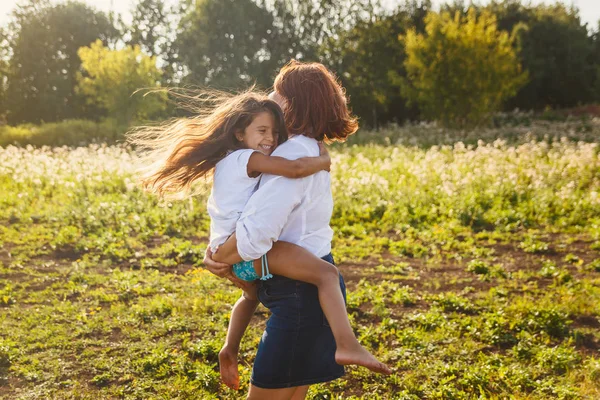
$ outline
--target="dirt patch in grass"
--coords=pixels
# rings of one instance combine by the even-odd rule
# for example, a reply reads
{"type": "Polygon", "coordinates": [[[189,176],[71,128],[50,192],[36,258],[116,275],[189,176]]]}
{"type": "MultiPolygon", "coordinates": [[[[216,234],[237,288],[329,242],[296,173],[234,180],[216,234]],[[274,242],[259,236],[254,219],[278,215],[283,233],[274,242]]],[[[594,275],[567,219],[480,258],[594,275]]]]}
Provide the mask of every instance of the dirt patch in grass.
{"type": "Polygon", "coordinates": [[[0,263],[6,265],[10,264],[13,260],[11,249],[15,248],[17,246],[16,245],[9,243],[4,242],[0,248],[0,263]]]}
{"type": "Polygon", "coordinates": [[[593,328],[597,329],[600,328],[600,321],[598,316],[590,315],[579,315],[573,319],[573,326],[576,327],[586,327],[593,328]]]}
{"type": "Polygon", "coordinates": [[[12,375],[9,375],[6,381],[0,381],[0,399],[13,399],[17,391],[21,388],[28,386],[28,382],[25,381],[12,375]]]}
{"type": "Polygon", "coordinates": [[[371,282],[379,282],[383,280],[405,284],[415,290],[430,293],[440,293],[450,291],[461,291],[467,287],[471,287],[480,290],[488,290],[494,283],[481,281],[476,275],[465,270],[464,265],[458,263],[452,264],[447,263],[435,266],[427,265],[421,260],[388,256],[386,260],[396,264],[401,262],[408,263],[406,275],[395,273],[387,273],[379,271],[366,270],[381,263],[367,262],[363,265],[352,263],[342,263],[338,266],[350,290],[363,278],[371,282]]]}
{"type": "MultiPolygon", "coordinates": [[[[442,252],[437,259],[414,258],[398,256],[386,252],[361,262],[343,262],[338,265],[350,291],[356,290],[360,280],[365,279],[372,285],[385,280],[409,287],[416,293],[414,303],[409,305],[386,303],[389,317],[400,321],[407,313],[427,311],[433,305],[427,296],[445,293],[457,294],[461,297],[473,299],[489,291],[492,287],[504,285],[509,277],[478,275],[466,269],[473,257],[465,257],[460,261],[455,261],[442,252]]],[[[568,271],[575,279],[587,277],[596,272],[587,272],[577,264],[566,262],[565,255],[572,254],[585,263],[599,257],[589,247],[591,242],[588,238],[563,234],[548,235],[541,239],[549,245],[549,250],[539,253],[527,253],[521,248],[518,240],[490,245],[476,242],[475,246],[492,248],[495,253],[480,258],[490,265],[500,264],[506,275],[526,271],[519,285],[504,287],[509,295],[518,295],[527,290],[524,286],[529,285],[539,291],[555,283],[553,278],[545,278],[539,275],[543,260],[553,261],[559,269],[568,271]],[[562,250],[560,244],[572,241],[562,250]]],[[[80,257],[76,252],[64,251],[34,257],[24,270],[0,276],[22,284],[24,293],[44,290],[56,282],[67,284],[72,262],[80,257]],[[57,273],[56,279],[41,281],[40,275],[57,273]]],[[[600,322],[596,315],[577,315],[572,318],[571,332],[577,332],[575,348],[585,357],[596,356],[600,346],[598,338],[592,331],[600,329],[600,322]]],[[[76,380],[91,393],[97,392],[99,387],[124,384],[128,382],[110,378],[97,385],[88,383],[94,378],[90,365],[74,357],[72,351],[60,356],[72,364],[64,378],[76,380]]],[[[117,358],[136,339],[128,337],[126,330],[114,326],[108,331],[93,331],[85,335],[85,339],[93,339],[117,358]]],[[[357,325],[378,326],[384,318],[373,311],[373,304],[365,302],[355,309],[357,325]]],[[[140,263],[125,261],[111,264],[108,269],[99,262],[97,266],[89,264],[81,271],[85,274],[109,274],[115,267],[122,270],[141,269],[140,263]]],[[[20,388],[30,388],[32,383],[10,375],[0,388],[0,398],[9,398],[19,392],[20,388]]],[[[162,274],[177,275],[179,281],[187,279],[181,276],[201,266],[186,262],[171,266],[157,265],[146,269],[158,270],[162,274]]],[[[349,376],[347,386],[342,390],[345,396],[352,394],[359,396],[366,395],[361,380],[349,376]]],[[[270,312],[261,305],[255,313],[252,323],[253,330],[262,331],[270,312]]],[[[160,246],[169,241],[170,237],[158,236],[146,240],[144,252],[160,246]]],[[[242,364],[248,366],[252,364],[255,352],[249,351],[239,359],[242,364]]],[[[480,351],[485,353],[506,352],[500,346],[484,346],[480,351]]],[[[205,334],[191,330],[190,340],[205,339],[205,334]]],[[[206,238],[185,238],[199,247],[206,242],[206,238]]],[[[32,306],[19,302],[11,306],[24,311],[32,306]]],[[[67,296],[70,301],[81,300],[82,294],[74,293],[67,296]]],[[[379,344],[390,347],[395,346],[389,338],[379,344]]],[[[114,288],[106,287],[106,295],[114,295],[114,288]]],[[[5,250],[0,252],[0,260],[9,255],[5,250]]],[[[84,309],[93,304],[77,303],[84,309]]],[[[177,347],[179,342],[169,340],[170,345],[177,347]]],[[[215,324],[214,331],[225,327],[215,324]]],[[[165,331],[164,335],[171,335],[171,331],[165,331]]]]}
{"type": "Polygon", "coordinates": [[[18,283],[25,282],[30,280],[30,275],[26,273],[22,272],[12,272],[10,273],[0,274],[0,279],[5,279],[9,280],[13,283],[18,283]]]}

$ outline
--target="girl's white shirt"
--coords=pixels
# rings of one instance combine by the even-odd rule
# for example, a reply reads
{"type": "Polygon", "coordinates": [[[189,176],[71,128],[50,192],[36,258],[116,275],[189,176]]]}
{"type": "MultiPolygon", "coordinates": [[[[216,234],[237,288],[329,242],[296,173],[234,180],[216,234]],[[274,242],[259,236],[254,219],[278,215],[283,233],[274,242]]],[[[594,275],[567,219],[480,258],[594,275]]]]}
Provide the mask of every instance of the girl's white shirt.
{"type": "MultiPolygon", "coordinates": [[[[333,231],[329,225],[333,209],[333,201],[330,182],[330,174],[324,170],[307,177],[298,179],[292,179],[270,174],[263,174],[257,191],[252,194],[236,224],[237,247],[239,255],[245,260],[253,260],[259,258],[271,249],[273,242],[280,240],[298,245],[321,258],[330,253],[333,231]]],[[[272,155],[294,160],[303,157],[319,157],[319,149],[317,140],[300,135],[295,135],[275,149],[272,155]]]]}
{"type": "Polygon", "coordinates": [[[257,188],[260,177],[249,177],[247,171],[248,160],[255,150],[249,149],[240,149],[232,152],[216,164],[214,173],[212,190],[207,202],[207,210],[211,218],[210,231],[210,246],[213,252],[227,240],[229,236],[235,232],[237,222],[248,201],[257,188]]]}

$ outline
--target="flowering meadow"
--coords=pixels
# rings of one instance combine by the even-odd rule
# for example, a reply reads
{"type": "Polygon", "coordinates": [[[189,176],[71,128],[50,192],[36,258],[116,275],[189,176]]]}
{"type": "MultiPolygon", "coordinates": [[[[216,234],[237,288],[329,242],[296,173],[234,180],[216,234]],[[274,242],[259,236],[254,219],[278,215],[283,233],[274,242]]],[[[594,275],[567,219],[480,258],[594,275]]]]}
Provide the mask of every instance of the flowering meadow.
{"type": "MultiPolygon", "coordinates": [[[[335,233],[333,254],[348,284],[348,312],[360,341],[394,369],[392,377],[380,377],[350,366],[344,379],[310,388],[310,399],[600,399],[600,148],[593,140],[574,141],[567,132],[562,139],[540,141],[538,137],[516,143],[501,139],[465,144],[461,140],[435,146],[417,146],[394,139],[386,144],[336,145],[332,150],[332,183],[335,205],[332,223],[335,233]]],[[[136,151],[122,145],[93,144],[86,147],[0,147],[0,399],[244,399],[256,348],[269,311],[260,307],[243,342],[240,356],[241,390],[235,393],[219,383],[217,356],[224,339],[229,312],[240,291],[201,268],[210,224],[204,206],[211,183],[201,182],[199,196],[163,203],[139,189],[134,172],[139,163],[136,151]]]]}

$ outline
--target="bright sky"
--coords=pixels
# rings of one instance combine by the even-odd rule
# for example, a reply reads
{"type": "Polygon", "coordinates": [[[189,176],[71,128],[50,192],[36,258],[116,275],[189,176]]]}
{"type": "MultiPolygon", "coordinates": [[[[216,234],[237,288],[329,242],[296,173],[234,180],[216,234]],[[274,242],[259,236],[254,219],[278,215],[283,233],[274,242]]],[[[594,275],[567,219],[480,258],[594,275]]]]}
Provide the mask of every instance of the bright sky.
{"type": "MultiPolygon", "coordinates": [[[[566,0],[565,3],[575,5],[579,8],[581,19],[594,29],[597,29],[600,18],[600,0],[566,0]]],[[[113,10],[122,15],[127,22],[129,19],[129,11],[135,0],[84,0],[84,2],[89,4],[100,10],[106,11],[113,10]]],[[[19,0],[0,0],[0,25],[5,25],[9,19],[9,15],[19,0]]],[[[556,0],[532,0],[533,5],[541,3],[551,4],[556,2],[556,0]]],[[[401,0],[384,0],[384,3],[391,5],[401,3],[401,0]]],[[[436,8],[439,4],[447,2],[443,0],[432,0],[436,8]]],[[[166,0],[167,4],[172,4],[178,2],[175,0],[166,0]]],[[[478,1],[486,4],[489,0],[480,0],[478,1]]]]}

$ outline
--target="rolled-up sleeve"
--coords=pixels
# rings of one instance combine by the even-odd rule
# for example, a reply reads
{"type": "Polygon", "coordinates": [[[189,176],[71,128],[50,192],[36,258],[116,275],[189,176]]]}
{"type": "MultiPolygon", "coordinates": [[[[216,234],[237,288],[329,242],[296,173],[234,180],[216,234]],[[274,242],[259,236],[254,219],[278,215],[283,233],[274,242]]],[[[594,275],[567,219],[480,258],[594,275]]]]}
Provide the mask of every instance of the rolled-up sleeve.
{"type": "Polygon", "coordinates": [[[305,188],[306,178],[296,179],[291,179],[279,176],[264,175],[259,189],[252,195],[236,225],[237,249],[240,256],[245,260],[253,260],[259,258],[270,250],[274,242],[278,240],[291,212],[301,203],[305,188]]]}

